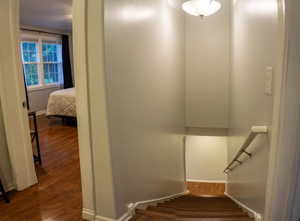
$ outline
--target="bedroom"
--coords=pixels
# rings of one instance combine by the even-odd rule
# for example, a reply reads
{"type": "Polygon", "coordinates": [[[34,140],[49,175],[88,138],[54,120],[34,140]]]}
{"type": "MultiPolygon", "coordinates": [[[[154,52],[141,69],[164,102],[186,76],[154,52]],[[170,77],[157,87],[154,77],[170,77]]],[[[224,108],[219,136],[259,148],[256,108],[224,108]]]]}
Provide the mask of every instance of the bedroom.
{"type": "MultiPolygon", "coordinates": [[[[76,116],[76,104],[73,65],[72,34],[72,0],[59,0],[45,1],[41,4],[41,0],[20,0],[20,33],[19,38],[21,59],[22,63],[27,100],[22,106],[27,106],[30,125],[30,132],[36,172],[38,184],[22,192],[13,191],[9,193],[10,204],[5,204],[3,210],[8,212],[12,210],[17,218],[19,210],[26,210],[26,219],[31,220],[51,220],[58,215],[70,220],[78,220],[73,217],[80,217],[82,204],[80,174],[77,125],[76,116]],[[65,214],[58,214],[57,207],[64,209],[65,214]],[[32,195],[30,202],[26,201],[28,194],[32,195]],[[37,210],[41,211],[37,217],[37,210]],[[69,198],[76,199],[70,202],[69,198]]],[[[8,176],[7,182],[14,179],[8,176]]]]}

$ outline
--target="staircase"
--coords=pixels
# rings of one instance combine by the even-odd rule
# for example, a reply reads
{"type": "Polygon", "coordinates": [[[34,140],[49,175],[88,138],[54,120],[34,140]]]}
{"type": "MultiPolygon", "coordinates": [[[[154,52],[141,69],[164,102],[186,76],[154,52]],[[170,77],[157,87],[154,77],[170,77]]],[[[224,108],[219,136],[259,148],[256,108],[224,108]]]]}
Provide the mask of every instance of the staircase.
{"type": "Polygon", "coordinates": [[[159,203],[155,206],[149,206],[145,209],[136,209],[136,213],[129,221],[172,221],[170,220],[179,221],[255,221],[251,218],[229,198],[224,196],[218,197],[205,197],[190,195],[186,195],[177,198],[166,201],[162,203],[159,203]]]}

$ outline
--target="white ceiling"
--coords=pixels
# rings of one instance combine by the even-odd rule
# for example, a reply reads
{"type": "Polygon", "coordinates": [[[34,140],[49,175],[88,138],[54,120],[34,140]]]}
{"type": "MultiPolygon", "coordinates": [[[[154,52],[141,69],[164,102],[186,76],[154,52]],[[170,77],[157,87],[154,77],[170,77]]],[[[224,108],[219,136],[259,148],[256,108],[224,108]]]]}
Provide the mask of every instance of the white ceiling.
{"type": "Polygon", "coordinates": [[[25,26],[29,26],[37,28],[50,29],[60,30],[66,32],[70,32],[72,28],[72,0],[20,0],[21,4],[20,9],[20,13],[21,25],[25,26]]]}

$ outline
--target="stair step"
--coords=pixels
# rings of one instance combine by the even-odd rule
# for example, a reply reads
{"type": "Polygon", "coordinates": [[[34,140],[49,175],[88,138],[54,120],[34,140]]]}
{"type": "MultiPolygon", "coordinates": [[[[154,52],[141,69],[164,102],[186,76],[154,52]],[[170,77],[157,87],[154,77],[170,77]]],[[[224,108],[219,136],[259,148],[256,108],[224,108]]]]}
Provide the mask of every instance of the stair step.
{"type": "Polygon", "coordinates": [[[129,221],[145,221],[147,217],[142,215],[136,214],[136,215],[129,219],[129,221]]]}
{"type": "Polygon", "coordinates": [[[134,217],[129,220],[130,221],[171,221],[171,219],[168,219],[160,217],[154,217],[142,215],[135,215],[134,217]]]}
{"type": "Polygon", "coordinates": [[[147,210],[157,211],[169,213],[175,213],[176,210],[172,208],[163,207],[159,207],[150,205],[150,206],[147,207],[147,210]]]}
{"type": "Polygon", "coordinates": [[[193,212],[189,211],[181,212],[183,211],[178,211],[174,214],[179,217],[213,217],[217,218],[226,217],[248,217],[248,214],[244,212],[224,212],[216,211],[212,212],[194,211],[193,212]]]}
{"type": "Polygon", "coordinates": [[[178,217],[177,216],[176,221],[254,221],[253,219],[249,218],[182,218],[178,217]]]}
{"type": "Polygon", "coordinates": [[[130,219],[130,221],[253,221],[253,219],[233,202],[233,201],[226,197],[202,197],[192,196],[188,195],[188,196],[179,197],[174,199],[168,200],[162,203],[159,203],[155,206],[149,206],[145,209],[136,209],[136,213],[133,218],[130,219]]]}
{"type": "Polygon", "coordinates": [[[150,210],[136,209],[136,214],[147,216],[153,217],[164,218],[174,220],[176,218],[175,214],[163,212],[154,211],[150,210]]]}
{"type": "Polygon", "coordinates": [[[237,206],[228,206],[224,205],[210,204],[211,205],[197,204],[181,203],[162,203],[164,204],[159,204],[161,205],[172,207],[181,207],[185,208],[187,207],[191,208],[189,207],[198,208],[210,208],[227,209],[239,209],[239,207],[237,206]]]}
{"type": "Polygon", "coordinates": [[[150,206],[146,209],[150,211],[155,211],[164,214],[172,214],[177,216],[178,217],[198,217],[202,218],[207,217],[213,217],[217,218],[222,217],[248,217],[248,214],[244,212],[240,211],[195,211],[175,210],[175,209],[160,207],[150,206]]]}
{"type": "Polygon", "coordinates": [[[227,208],[209,207],[192,206],[182,205],[173,205],[161,203],[162,204],[157,204],[157,207],[171,208],[174,209],[179,210],[196,211],[200,211],[198,210],[205,211],[242,211],[242,209],[238,207],[234,208],[227,208]]]}
{"type": "Polygon", "coordinates": [[[168,199],[171,200],[182,200],[195,201],[199,201],[203,200],[208,201],[212,201],[216,200],[221,201],[227,201],[232,202],[232,200],[230,198],[226,197],[194,197],[190,198],[186,197],[181,197],[183,198],[178,198],[168,199]]]}

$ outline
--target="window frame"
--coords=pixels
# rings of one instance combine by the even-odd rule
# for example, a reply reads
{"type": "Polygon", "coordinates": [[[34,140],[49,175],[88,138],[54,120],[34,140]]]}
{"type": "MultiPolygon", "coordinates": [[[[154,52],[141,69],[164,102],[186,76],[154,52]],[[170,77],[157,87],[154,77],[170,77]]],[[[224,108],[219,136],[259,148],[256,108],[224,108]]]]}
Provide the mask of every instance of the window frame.
{"type": "MultiPolygon", "coordinates": [[[[38,78],[39,84],[35,85],[26,86],[29,91],[40,90],[49,88],[62,87],[62,82],[54,83],[50,83],[46,84],[44,78],[45,74],[44,69],[44,64],[51,64],[49,63],[57,64],[61,64],[62,66],[62,60],[61,58],[61,62],[44,62],[43,59],[43,43],[47,42],[55,44],[62,44],[62,37],[59,35],[52,34],[36,33],[28,33],[26,32],[21,34],[20,44],[23,70],[24,68],[24,64],[37,64],[38,78]],[[22,43],[24,42],[36,42],[37,44],[37,62],[24,62],[23,54],[23,50],[22,43]]],[[[63,75],[63,71],[62,69],[62,73],[63,75]]]]}

